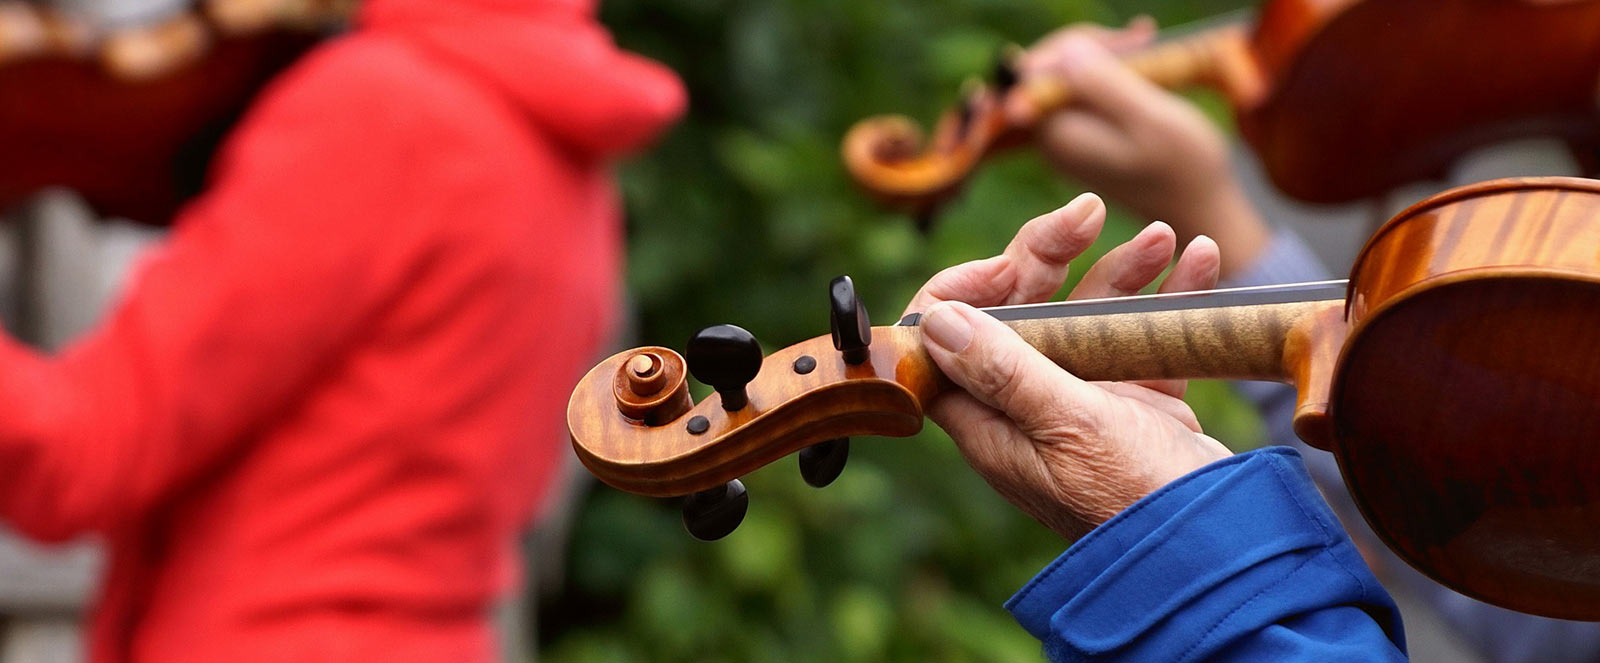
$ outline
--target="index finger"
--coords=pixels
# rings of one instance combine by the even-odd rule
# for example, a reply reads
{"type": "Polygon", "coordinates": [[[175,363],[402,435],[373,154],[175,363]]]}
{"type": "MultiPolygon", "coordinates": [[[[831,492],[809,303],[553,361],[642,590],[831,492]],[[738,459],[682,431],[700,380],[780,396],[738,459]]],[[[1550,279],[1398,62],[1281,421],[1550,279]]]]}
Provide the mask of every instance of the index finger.
{"type": "Polygon", "coordinates": [[[1058,209],[1025,223],[1001,256],[960,264],[937,273],[915,295],[905,310],[906,314],[920,312],[934,303],[942,301],[959,301],[978,307],[1041,301],[1052,296],[1065,280],[1070,260],[1088,248],[1098,236],[1106,215],[1104,203],[1094,194],[1085,193],[1058,209]]]}
{"type": "Polygon", "coordinates": [[[1060,57],[1058,51],[1066,44],[1079,37],[1087,37],[1098,42],[1105,48],[1114,53],[1126,53],[1147,45],[1153,41],[1156,33],[1155,21],[1145,14],[1132,18],[1126,26],[1117,28],[1088,23],[1074,24],[1054,31],[1042,38],[1024,52],[1015,63],[1019,74],[1024,76],[1040,74],[1049,68],[1049,64],[1060,57]]]}

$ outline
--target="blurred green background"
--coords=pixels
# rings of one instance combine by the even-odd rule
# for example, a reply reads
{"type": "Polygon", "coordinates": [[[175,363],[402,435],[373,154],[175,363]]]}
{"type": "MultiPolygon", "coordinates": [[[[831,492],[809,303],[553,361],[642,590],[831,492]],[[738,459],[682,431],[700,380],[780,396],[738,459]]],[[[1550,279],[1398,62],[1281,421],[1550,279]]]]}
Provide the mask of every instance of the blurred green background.
{"type": "MultiPolygon", "coordinates": [[[[924,237],[907,216],[875,208],[847,179],[837,157],[838,141],[851,123],[868,115],[897,111],[927,121],[955,101],[961,80],[988,70],[1003,43],[1030,43],[1055,27],[1082,20],[1118,24],[1144,12],[1169,27],[1246,6],[1242,0],[1028,1],[1020,0],[607,0],[601,14],[621,45],[665,62],[686,79],[691,97],[690,115],[659,146],[621,171],[629,218],[629,283],[638,313],[638,343],[679,347],[700,326],[728,321],[751,330],[769,351],[827,332],[826,285],[835,274],[851,274],[878,324],[891,324],[922,281],[942,267],[998,253],[1022,223],[1071,199],[1082,188],[1057,176],[1026,149],[990,163],[924,237]]],[[[965,466],[944,434],[931,426],[915,439],[856,439],[850,463],[837,483],[820,491],[803,484],[791,459],[745,478],[753,500],[746,522],[731,536],[714,544],[694,541],[682,530],[675,502],[634,497],[599,485],[585,497],[576,519],[563,588],[539,610],[541,658],[565,661],[1038,661],[1041,649],[999,605],[1068,545],[1005,503],[965,466]]],[[[1196,383],[1188,398],[1211,434],[1240,450],[1257,444],[1262,433],[1256,416],[1218,383],[1196,383]]],[[[1113,205],[1111,221],[1093,255],[1132,236],[1141,223],[1113,205]]],[[[1218,99],[1201,93],[1193,97],[1226,124],[1218,99]]]]}

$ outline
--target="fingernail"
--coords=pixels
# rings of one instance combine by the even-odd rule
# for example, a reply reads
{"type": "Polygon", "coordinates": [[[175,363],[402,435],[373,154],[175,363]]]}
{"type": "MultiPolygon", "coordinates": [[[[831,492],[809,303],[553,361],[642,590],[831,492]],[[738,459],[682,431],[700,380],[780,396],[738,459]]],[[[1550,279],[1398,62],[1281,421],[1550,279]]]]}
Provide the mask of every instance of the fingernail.
{"type": "Polygon", "coordinates": [[[1161,221],[1154,221],[1141,230],[1136,237],[1141,247],[1154,247],[1164,242],[1168,236],[1175,237],[1175,233],[1169,224],[1161,221]]]}
{"type": "Polygon", "coordinates": [[[1086,192],[1080,194],[1070,201],[1064,207],[1062,211],[1087,216],[1088,211],[1094,207],[1103,203],[1099,196],[1091,192],[1086,192]]]}
{"type": "Polygon", "coordinates": [[[922,322],[923,334],[936,344],[947,351],[958,353],[962,351],[970,344],[973,334],[973,327],[962,311],[958,309],[957,304],[945,302],[934,305],[927,310],[922,322]]]}
{"type": "Polygon", "coordinates": [[[1143,247],[1147,247],[1152,246],[1159,242],[1159,233],[1154,230],[1155,226],[1153,223],[1141,229],[1136,235],[1132,242],[1138,246],[1143,247]]]}

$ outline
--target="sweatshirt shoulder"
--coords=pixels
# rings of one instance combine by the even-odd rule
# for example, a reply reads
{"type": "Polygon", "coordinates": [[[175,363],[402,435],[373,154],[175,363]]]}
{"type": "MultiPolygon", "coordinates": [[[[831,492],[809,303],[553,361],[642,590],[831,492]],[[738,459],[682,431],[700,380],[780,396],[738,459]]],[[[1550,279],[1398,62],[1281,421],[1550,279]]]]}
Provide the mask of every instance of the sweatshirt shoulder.
{"type": "Polygon", "coordinates": [[[314,130],[322,142],[355,144],[369,151],[387,144],[402,148],[436,150],[449,147],[441,141],[454,135],[463,138],[475,133],[504,132],[516,128],[514,112],[495,98],[493,92],[460,72],[434,60],[399,37],[358,32],[333,39],[315,49],[266,87],[240,131],[247,134],[265,128],[275,134],[314,130]]]}

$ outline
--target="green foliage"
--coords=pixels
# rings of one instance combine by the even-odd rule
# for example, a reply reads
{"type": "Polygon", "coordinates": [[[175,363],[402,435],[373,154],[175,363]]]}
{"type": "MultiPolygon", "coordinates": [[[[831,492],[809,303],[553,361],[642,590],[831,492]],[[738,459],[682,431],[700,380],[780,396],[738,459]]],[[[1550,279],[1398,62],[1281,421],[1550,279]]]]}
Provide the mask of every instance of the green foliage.
{"type": "MultiPolygon", "coordinates": [[[[825,285],[835,274],[852,274],[877,322],[892,321],[919,285],[941,267],[998,253],[1022,223],[1065,202],[1080,191],[1024,152],[992,162],[923,237],[906,217],[876,208],[853,188],[838,162],[837,143],[851,122],[874,113],[899,112],[927,120],[953,101],[962,78],[987,70],[1002,43],[1029,43],[1055,26],[1076,21],[1122,22],[1139,10],[1177,24],[1241,6],[1241,0],[1041,3],[1018,0],[805,0],[612,0],[602,14],[622,45],[663,61],[684,76],[691,90],[691,115],[650,154],[625,166],[621,174],[630,222],[629,282],[640,316],[639,342],[679,346],[701,325],[730,321],[752,330],[769,351],[827,331],[825,285]]],[[[964,465],[947,438],[933,428],[911,440],[857,440],[850,464],[837,484],[818,491],[801,482],[793,461],[781,462],[747,477],[753,504],[743,527],[721,543],[695,543],[680,529],[675,504],[629,496],[601,486],[590,495],[576,522],[566,587],[543,611],[542,655],[555,661],[1033,661],[1039,649],[999,605],[1066,545],[1008,505],[964,465]]],[[[1222,385],[1196,383],[1189,398],[1214,436],[1247,447],[1259,437],[1259,423],[1222,385]]],[[[1117,209],[1094,255],[1132,235],[1138,226],[1117,209]]]]}

